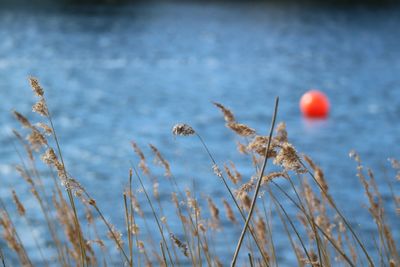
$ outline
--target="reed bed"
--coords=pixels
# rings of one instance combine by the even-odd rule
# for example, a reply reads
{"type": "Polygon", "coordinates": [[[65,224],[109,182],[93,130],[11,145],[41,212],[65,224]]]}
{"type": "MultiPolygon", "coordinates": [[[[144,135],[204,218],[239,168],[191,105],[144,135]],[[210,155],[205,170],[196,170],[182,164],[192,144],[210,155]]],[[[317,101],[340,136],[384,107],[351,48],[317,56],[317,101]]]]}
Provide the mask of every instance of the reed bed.
{"type": "Polygon", "coordinates": [[[20,192],[12,191],[14,206],[6,205],[4,200],[0,199],[0,222],[2,233],[2,244],[8,244],[0,247],[0,261],[3,266],[126,266],[281,266],[287,264],[287,257],[299,266],[400,266],[400,259],[396,240],[391,229],[400,225],[390,225],[389,217],[398,219],[400,212],[400,198],[393,185],[400,182],[400,162],[392,158],[390,162],[397,175],[385,184],[378,184],[373,171],[363,166],[359,155],[355,152],[350,153],[355,165],[360,184],[364,189],[367,208],[374,228],[370,236],[360,236],[359,229],[355,228],[357,218],[347,219],[330,192],[329,184],[322,169],[308,156],[297,152],[294,145],[290,143],[284,122],[275,124],[278,110],[278,98],[276,102],[269,133],[261,133],[237,120],[233,112],[220,103],[213,103],[222,114],[227,128],[235,133],[241,141],[237,144],[238,152],[252,161],[253,174],[250,178],[240,173],[234,162],[217,163],[205,140],[194,128],[186,124],[176,124],[172,129],[172,134],[179,138],[191,138],[203,148],[197,153],[205,153],[209,159],[210,172],[214,173],[225,193],[221,200],[209,195],[204,197],[194,188],[182,188],[174,175],[169,162],[155,145],[149,145],[148,150],[154,155],[155,163],[163,168],[166,187],[161,188],[153,164],[149,162],[139,144],[131,142],[132,152],[137,159],[126,172],[126,188],[115,196],[122,201],[125,225],[119,229],[111,223],[101,209],[101,203],[106,200],[95,200],[89,192],[96,188],[84,188],[71,173],[63,158],[63,154],[43,89],[35,77],[28,80],[38,100],[33,106],[33,112],[39,115],[39,122],[33,123],[17,111],[12,112],[24,130],[14,130],[16,143],[15,149],[21,159],[15,170],[30,189],[32,203],[40,209],[40,221],[45,223],[47,243],[40,242],[34,230],[35,223],[20,198],[20,192]],[[227,235],[236,235],[236,246],[227,246],[231,258],[221,257],[217,246],[225,241],[216,239],[227,235]],[[35,245],[35,251],[27,250],[20,233],[21,226],[28,230],[35,245]],[[277,238],[286,240],[287,249],[291,254],[282,255],[281,248],[276,246],[277,238]],[[382,198],[380,188],[388,185],[392,198],[382,198]],[[160,191],[169,193],[170,201],[166,203],[160,199],[160,191]],[[167,206],[174,212],[166,212],[167,206]],[[43,171],[44,164],[49,170],[43,171]]]}

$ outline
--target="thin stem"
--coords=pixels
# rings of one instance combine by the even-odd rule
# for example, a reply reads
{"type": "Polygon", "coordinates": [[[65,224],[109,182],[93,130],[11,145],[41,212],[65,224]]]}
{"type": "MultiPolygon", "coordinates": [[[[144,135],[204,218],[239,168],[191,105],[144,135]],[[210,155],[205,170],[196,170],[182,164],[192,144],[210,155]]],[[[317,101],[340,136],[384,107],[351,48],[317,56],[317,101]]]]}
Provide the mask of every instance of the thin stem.
{"type": "Polygon", "coordinates": [[[268,233],[270,243],[270,247],[272,251],[273,258],[275,263],[275,266],[278,267],[278,264],[276,254],[275,247],[272,234],[271,221],[271,220],[267,218],[272,218],[271,213],[271,204],[269,210],[269,214],[267,214],[267,211],[265,205],[265,198],[261,198],[263,199],[262,203],[263,209],[266,219],[266,225],[268,233]]]}
{"type": "Polygon", "coordinates": [[[3,267],[6,267],[4,256],[2,249],[0,247],[0,257],[3,267]]]}
{"type": "Polygon", "coordinates": [[[254,267],[253,261],[252,257],[250,253],[248,253],[248,256],[250,264],[251,267],[254,267]]]}
{"type": "MultiPolygon", "coordinates": [[[[222,179],[224,185],[228,191],[231,197],[243,220],[244,221],[246,221],[246,218],[235,197],[232,191],[227,183],[225,178],[221,172],[221,181],[222,179]]],[[[264,262],[269,267],[268,258],[264,253],[262,248],[257,239],[252,227],[249,226],[248,228],[256,244],[256,245],[260,252],[264,262]]],[[[199,134],[198,135],[196,131],[196,135],[199,139],[203,146],[206,150],[213,164],[217,166],[217,164],[207,146],[199,134]]]]}
{"type": "Polygon", "coordinates": [[[10,224],[11,228],[12,229],[7,229],[7,227],[4,227],[4,231],[9,231],[9,234],[16,237],[17,243],[17,244],[21,250],[21,252],[20,252],[15,249],[14,249],[17,253],[21,260],[21,263],[24,263],[23,260],[26,260],[25,265],[33,267],[33,265],[25,248],[13,222],[11,219],[10,214],[6,208],[6,207],[2,199],[0,197],[0,205],[4,212],[10,224]]]}
{"type": "Polygon", "coordinates": [[[135,167],[134,168],[132,163],[132,168],[137,176],[143,190],[151,208],[152,212],[157,224],[159,230],[165,246],[167,251],[168,256],[172,266],[174,266],[171,255],[170,254],[167,243],[165,239],[163,231],[160,223],[154,208],[152,204],[149,196],[146,189],[145,188],[141,178],[135,167]]]}
{"type": "Polygon", "coordinates": [[[163,263],[164,261],[165,266],[168,266],[165,253],[163,246],[163,244],[161,240],[160,242],[160,248],[162,253],[163,259],[163,263]]]}
{"type": "MultiPolygon", "coordinates": [[[[132,169],[130,169],[129,178],[129,194],[130,202],[129,200],[130,208],[130,224],[131,226],[136,225],[134,214],[134,210],[132,201],[133,197],[132,186],[132,169]]],[[[138,233],[135,233],[135,237],[136,245],[137,249],[139,246],[138,233]]],[[[137,253],[137,266],[140,267],[140,253],[137,253]]],[[[133,244],[130,248],[130,254],[133,254],[133,244]]],[[[131,234],[132,234],[131,230],[130,233],[131,234]]],[[[131,241],[132,243],[132,239],[131,237],[131,241]]],[[[133,267],[132,265],[131,267],[133,267]]]]}
{"type": "MultiPolygon", "coordinates": [[[[302,262],[302,256],[298,251],[294,242],[291,234],[287,225],[287,223],[282,214],[277,204],[273,201],[275,208],[282,223],[283,223],[284,229],[288,237],[290,244],[297,259],[299,266],[301,266],[302,262]]],[[[269,193],[272,194],[271,190],[268,186],[269,193]]]]}
{"type": "Polygon", "coordinates": [[[241,246],[247,229],[252,215],[254,210],[258,195],[261,186],[262,180],[263,175],[266,167],[270,151],[270,147],[274,128],[276,119],[279,101],[279,97],[277,97],[275,101],[275,106],[270,129],[268,142],[265,154],[265,158],[262,167],[261,172],[260,172],[257,184],[248,215],[237,245],[231,264],[232,267],[236,265],[236,262],[241,246]]]}
{"type": "Polygon", "coordinates": [[[353,229],[350,224],[341,212],[337,207],[332,198],[328,193],[322,186],[318,181],[311,171],[310,171],[302,161],[303,160],[299,159],[302,166],[304,167],[315,182],[326,197],[330,205],[331,205],[341,218],[345,224],[348,228],[360,247],[367,258],[368,262],[369,262],[370,266],[374,266],[374,264],[365,247],[362,243],[358,236],[353,229]]]}
{"type": "Polygon", "coordinates": [[[288,221],[296,235],[309,261],[312,262],[311,258],[302,239],[293,222],[289,215],[288,215],[286,211],[273,194],[270,188],[269,190],[270,196],[271,196],[277,208],[278,211],[278,205],[280,209],[281,209],[288,221]]]}
{"type": "MultiPolygon", "coordinates": [[[[310,225],[311,223],[311,219],[308,214],[305,210],[304,206],[300,206],[297,202],[296,204],[295,200],[282,189],[278,184],[273,181],[270,181],[290,200],[300,211],[304,212],[303,213],[306,217],[306,218],[310,225]]],[[[318,229],[324,236],[324,237],[328,239],[328,240],[341,255],[343,256],[350,266],[354,267],[355,266],[349,258],[335,243],[325,232],[325,231],[316,224],[317,225],[315,225],[318,229]]]]}
{"type": "MultiPolygon", "coordinates": [[[[315,218],[309,203],[307,200],[306,203],[311,220],[309,220],[314,236],[316,242],[318,253],[319,261],[321,265],[325,262],[321,261],[323,260],[321,252],[321,241],[317,229],[316,231],[315,222],[315,218]]],[[[307,211],[307,210],[304,206],[299,195],[293,182],[289,175],[288,174],[288,179],[293,190],[305,214],[307,211]]],[[[304,186],[302,183],[302,187],[304,188],[304,186]]]]}
{"type": "MultiPolygon", "coordinates": [[[[195,231],[197,238],[197,251],[198,259],[199,263],[198,263],[200,267],[202,267],[201,250],[200,244],[201,244],[199,229],[198,220],[198,211],[195,206],[193,208],[195,219],[195,231]]],[[[193,180],[193,189],[192,189],[194,194],[193,197],[193,199],[196,199],[196,195],[195,194],[196,190],[195,189],[195,184],[193,180]]],[[[195,205],[197,206],[197,204],[195,205]]]]}
{"type": "Polygon", "coordinates": [[[124,206],[126,222],[127,232],[128,239],[129,255],[129,266],[133,266],[132,244],[131,227],[128,208],[127,202],[127,198],[125,194],[123,194],[124,202],[124,206]]]}
{"type": "MultiPolygon", "coordinates": [[[[83,234],[80,225],[74,200],[71,190],[68,186],[66,187],[69,200],[73,211],[74,217],[74,222],[78,235],[81,253],[81,261],[83,266],[85,266],[87,262],[86,261],[87,259],[83,237],[83,234]]],[[[56,144],[59,156],[63,167],[63,171],[66,178],[68,179],[68,177],[65,166],[59,143],[55,130],[53,123],[51,114],[47,105],[47,103],[44,97],[43,98],[47,111],[47,117],[50,123],[51,128],[53,132],[53,136],[56,144]]]]}
{"type": "Polygon", "coordinates": [[[107,221],[103,214],[100,210],[96,203],[91,197],[87,191],[83,188],[82,189],[82,190],[85,195],[89,200],[89,204],[95,209],[97,213],[108,229],[112,237],[115,241],[119,249],[121,250],[124,257],[127,262],[130,263],[129,258],[124,250],[117,237],[115,234],[115,230],[112,229],[111,225],[107,221]]]}
{"type": "MultiPolygon", "coordinates": [[[[64,254],[61,248],[61,243],[55,230],[55,226],[54,222],[50,217],[49,213],[49,209],[44,205],[44,202],[42,198],[38,192],[37,194],[33,194],[37,200],[43,213],[45,217],[46,222],[50,232],[51,238],[53,239],[57,252],[59,261],[61,262],[63,266],[67,266],[65,260],[64,254]]],[[[21,154],[16,146],[13,141],[13,146],[19,158],[22,165],[22,167],[25,172],[31,179],[33,176],[30,172],[21,154]]],[[[33,192],[32,190],[39,192],[37,189],[36,182],[32,179],[32,183],[28,183],[31,185],[31,192],[33,192]]],[[[22,139],[21,139],[16,135],[17,138],[20,143],[24,146],[27,153],[29,154],[29,150],[27,146],[22,139]]],[[[36,169],[35,168],[34,164],[32,162],[32,168],[36,169]]],[[[28,158],[30,158],[29,155],[28,158]]],[[[49,203],[48,206],[50,206],[49,203]]]]}

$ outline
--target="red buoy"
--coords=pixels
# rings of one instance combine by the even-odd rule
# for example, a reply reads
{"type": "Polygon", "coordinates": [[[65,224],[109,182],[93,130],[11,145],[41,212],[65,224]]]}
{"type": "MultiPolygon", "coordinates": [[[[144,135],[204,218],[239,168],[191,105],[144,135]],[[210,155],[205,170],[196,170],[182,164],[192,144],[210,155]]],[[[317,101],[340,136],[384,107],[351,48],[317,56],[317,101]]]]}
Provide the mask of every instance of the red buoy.
{"type": "Polygon", "coordinates": [[[326,118],[328,115],[330,106],[329,101],[326,95],[323,93],[317,90],[310,90],[303,95],[300,100],[300,109],[304,116],[310,118],[326,118]]]}

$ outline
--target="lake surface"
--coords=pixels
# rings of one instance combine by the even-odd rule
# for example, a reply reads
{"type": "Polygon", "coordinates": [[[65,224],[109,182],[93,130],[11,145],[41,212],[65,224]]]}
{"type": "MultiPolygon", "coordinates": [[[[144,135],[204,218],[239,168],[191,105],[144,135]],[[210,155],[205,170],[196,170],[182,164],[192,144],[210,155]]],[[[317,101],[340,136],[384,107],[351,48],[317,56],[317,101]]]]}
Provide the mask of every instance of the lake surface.
{"type": "MultiPolygon", "coordinates": [[[[174,138],[170,131],[176,122],[187,122],[199,132],[220,164],[232,159],[246,178],[252,174],[251,163],[236,152],[235,137],[225,126],[220,112],[212,105],[213,101],[221,102],[234,111],[238,120],[255,128],[261,133],[268,131],[275,95],[280,97],[278,121],[286,121],[290,139],[298,150],[311,156],[324,169],[332,194],[336,197],[344,213],[357,220],[357,229],[366,240],[373,226],[364,209],[360,208],[365,199],[356,176],[356,165],[347,155],[352,148],[358,151],[367,166],[372,167],[381,178],[384,167],[393,176],[387,158],[400,158],[400,125],[400,8],[344,7],[266,3],[207,3],[165,3],[161,4],[138,4],[133,6],[36,10],[5,9],[0,11],[0,195],[11,207],[10,188],[15,188],[31,210],[39,209],[35,203],[27,202],[28,190],[12,169],[19,160],[13,146],[12,128],[20,128],[11,115],[13,108],[32,118],[31,106],[34,101],[27,79],[30,74],[38,77],[45,88],[68,169],[92,194],[110,220],[118,226],[123,227],[123,209],[121,193],[126,182],[130,161],[138,162],[129,143],[133,139],[143,148],[150,164],[152,157],[147,143],[155,144],[171,163],[172,170],[182,187],[191,186],[194,178],[198,196],[228,197],[219,180],[212,173],[211,164],[197,139],[174,138]],[[299,113],[298,102],[302,94],[311,87],[323,90],[331,100],[331,116],[325,121],[306,121],[299,113]]],[[[225,246],[236,242],[240,229],[234,228],[216,250],[224,261],[231,257],[234,248],[225,246]]],[[[283,263],[291,264],[284,241],[278,238],[277,245],[281,252],[278,256],[283,263]]],[[[169,190],[164,179],[160,176],[160,192],[167,206],[169,202],[169,190]]],[[[38,223],[36,232],[46,232],[44,224],[38,223]]],[[[162,175],[161,168],[154,168],[155,173],[162,175]]],[[[400,241],[400,232],[396,230],[396,240],[400,241]]],[[[390,193],[383,190],[384,198],[390,193]]]]}

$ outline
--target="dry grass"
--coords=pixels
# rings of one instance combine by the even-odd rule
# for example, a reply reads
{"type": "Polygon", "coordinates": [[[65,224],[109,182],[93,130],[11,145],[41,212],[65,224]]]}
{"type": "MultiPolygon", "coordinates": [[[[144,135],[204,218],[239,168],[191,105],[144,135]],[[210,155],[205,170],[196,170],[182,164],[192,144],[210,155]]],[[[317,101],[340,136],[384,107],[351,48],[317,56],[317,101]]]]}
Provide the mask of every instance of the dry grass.
{"type": "Polygon", "coordinates": [[[400,198],[392,184],[400,181],[400,163],[391,158],[392,167],[397,171],[395,179],[387,182],[392,198],[384,199],[380,192],[373,171],[364,167],[359,156],[354,152],[350,153],[357,166],[357,175],[366,195],[368,211],[376,229],[371,236],[361,238],[358,232],[341,211],[329,190],[329,184],[322,169],[316,165],[310,157],[299,154],[289,141],[284,122],[279,124],[270,136],[259,135],[254,129],[237,121],[232,111],[218,103],[214,103],[222,112],[228,129],[232,130],[241,140],[238,144],[238,151],[253,162],[254,174],[247,180],[230,160],[220,167],[201,136],[188,124],[178,124],[173,127],[172,134],[199,141],[210,160],[210,170],[215,173],[227,194],[221,199],[216,199],[211,196],[199,196],[194,185],[192,189],[181,189],[167,160],[156,146],[150,145],[149,149],[154,155],[154,163],[164,169],[164,175],[169,183],[168,188],[160,188],[158,180],[139,145],[132,141],[133,152],[137,155],[139,164],[132,164],[132,169],[127,171],[127,186],[120,196],[124,207],[125,230],[119,230],[106,219],[97,202],[90,196],[89,191],[82,187],[78,179],[71,176],[64,162],[62,153],[43,89],[35,78],[30,78],[30,84],[38,100],[32,108],[44,120],[34,124],[15,110],[14,115],[25,129],[26,136],[15,129],[14,133],[19,144],[16,148],[21,161],[16,170],[26,183],[46,225],[50,241],[45,244],[38,242],[29,213],[15,190],[11,190],[16,212],[10,213],[9,208],[0,200],[0,224],[3,242],[9,246],[0,249],[0,263],[4,266],[12,266],[17,259],[22,266],[123,266],[219,266],[236,265],[236,257],[241,266],[277,266],[284,261],[276,244],[277,236],[285,236],[293,258],[299,266],[400,266],[400,260],[396,240],[393,236],[388,216],[400,216],[400,198]],[[242,235],[235,251],[231,250],[232,259],[221,258],[216,251],[216,246],[224,240],[215,240],[221,236],[237,234],[242,228],[242,235]],[[31,232],[40,260],[33,261],[19,234],[15,221],[22,222],[31,232]],[[171,193],[170,205],[175,211],[174,217],[165,212],[165,201],[160,201],[160,191],[171,193]],[[39,159],[50,168],[51,172],[39,172],[39,159]],[[275,166],[273,171],[265,172],[268,157],[275,166]],[[146,216],[142,209],[145,204],[152,213],[146,216]],[[52,181],[53,187],[44,186],[44,181],[52,181]],[[115,248],[122,257],[112,257],[115,248]],[[285,231],[275,232],[278,224],[285,231]],[[290,214],[289,210],[297,209],[297,214],[290,214]],[[151,184],[152,191],[144,184],[151,184]],[[150,229],[154,224],[156,233],[150,229]],[[263,194],[257,197],[260,188],[263,194]],[[138,197],[138,190],[144,193],[138,197]],[[20,153],[20,147],[26,152],[20,153]],[[371,239],[375,245],[371,248],[371,239]]]}

